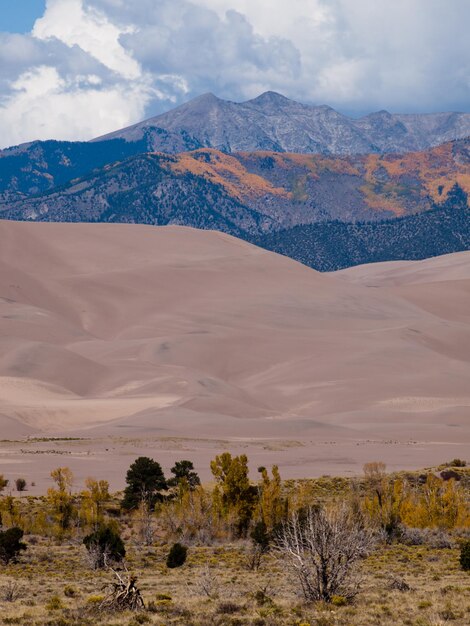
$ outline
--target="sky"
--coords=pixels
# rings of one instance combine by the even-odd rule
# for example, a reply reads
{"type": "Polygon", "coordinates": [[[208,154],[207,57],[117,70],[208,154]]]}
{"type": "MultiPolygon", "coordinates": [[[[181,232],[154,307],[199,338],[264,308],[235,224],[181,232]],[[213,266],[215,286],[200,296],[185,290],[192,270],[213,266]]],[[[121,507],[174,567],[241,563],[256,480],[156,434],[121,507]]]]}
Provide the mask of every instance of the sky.
{"type": "Polygon", "coordinates": [[[398,112],[470,111],[470,0],[257,0],[0,0],[0,147],[46,138],[77,140],[90,139],[170,109],[198,95],[211,91],[220,97],[236,101],[245,101],[269,89],[305,103],[327,104],[344,113],[356,116],[382,109],[398,112]]]}
{"type": "Polygon", "coordinates": [[[37,18],[41,17],[44,13],[46,0],[0,0],[0,30],[9,32],[26,33],[30,32],[37,18]]]}

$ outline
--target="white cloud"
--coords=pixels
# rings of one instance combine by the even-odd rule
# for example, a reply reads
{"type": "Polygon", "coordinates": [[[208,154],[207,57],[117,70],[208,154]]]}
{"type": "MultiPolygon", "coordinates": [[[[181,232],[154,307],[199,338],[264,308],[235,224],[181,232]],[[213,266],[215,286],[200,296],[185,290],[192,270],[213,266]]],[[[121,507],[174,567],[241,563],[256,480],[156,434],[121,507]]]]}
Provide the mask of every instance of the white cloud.
{"type": "Polygon", "coordinates": [[[327,25],[331,18],[330,12],[322,0],[290,0],[286,2],[270,0],[193,0],[197,5],[215,10],[221,17],[229,10],[235,10],[245,15],[253,26],[256,32],[264,36],[270,36],[275,35],[295,40],[299,23],[307,21],[309,28],[319,29],[317,28],[327,25]]]}
{"type": "Polygon", "coordinates": [[[33,30],[33,35],[39,39],[44,40],[51,38],[56,38],[69,46],[77,45],[108,68],[128,79],[138,78],[141,74],[141,67],[122,46],[119,41],[120,35],[133,31],[135,27],[130,25],[121,29],[109,21],[104,13],[90,6],[85,8],[81,0],[48,0],[44,16],[36,21],[33,30]]]}
{"type": "Polygon", "coordinates": [[[127,85],[119,85],[103,90],[99,89],[101,79],[97,76],[76,76],[72,81],[63,79],[54,67],[38,66],[22,74],[11,86],[11,93],[1,103],[2,140],[5,146],[37,139],[87,139],[123,126],[131,119],[141,118],[151,94],[140,86],[134,90],[129,90],[127,85]]]}
{"type": "Polygon", "coordinates": [[[420,111],[450,109],[470,109],[470,39],[467,32],[470,19],[470,2],[466,0],[454,0],[447,2],[438,0],[312,0],[192,0],[200,6],[212,8],[220,15],[230,9],[235,9],[245,14],[257,33],[267,36],[276,35],[294,43],[300,55],[302,70],[298,79],[286,83],[285,94],[313,102],[326,103],[342,109],[368,111],[383,107],[398,110],[420,111]]]}
{"type": "MultiPolygon", "coordinates": [[[[116,19],[126,17],[127,21],[140,25],[136,31],[121,38],[123,45],[130,50],[146,72],[156,74],[169,72],[184,77],[192,96],[211,90],[222,97],[237,99],[258,95],[259,86],[283,90],[299,77],[300,69],[300,57],[295,45],[286,39],[275,35],[265,36],[256,32],[248,19],[241,12],[230,10],[219,14],[210,9],[185,0],[160,0],[156,2],[142,0],[122,8],[116,9],[110,14],[116,19]]],[[[103,0],[94,0],[103,7],[103,0]]],[[[158,112],[157,105],[152,112],[158,112]]]]}
{"type": "Polygon", "coordinates": [[[150,101],[165,102],[168,107],[189,90],[185,77],[170,72],[160,73],[145,72],[133,57],[120,43],[121,36],[133,33],[137,26],[117,26],[100,10],[79,0],[49,0],[43,17],[36,22],[32,35],[0,34],[0,136],[3,147],[36,139],[87,140],[142,119],[150,101]]]}
{"type": "Polygon", "coordinates": [[[347,112],[363,112],[384,108],[394,111],[470,110],[470,39],[467,34],[470,11],[469,0],[393,0],[195,0],[48,0],[44,16],[36,22],[32,35],[0,34],[0,136],[4,145],[37,137],[89,138],[168,109],[172,105],[207,91],[234,100],[244,100],[270,88],[302,101],[328,104],[347,112]]]}

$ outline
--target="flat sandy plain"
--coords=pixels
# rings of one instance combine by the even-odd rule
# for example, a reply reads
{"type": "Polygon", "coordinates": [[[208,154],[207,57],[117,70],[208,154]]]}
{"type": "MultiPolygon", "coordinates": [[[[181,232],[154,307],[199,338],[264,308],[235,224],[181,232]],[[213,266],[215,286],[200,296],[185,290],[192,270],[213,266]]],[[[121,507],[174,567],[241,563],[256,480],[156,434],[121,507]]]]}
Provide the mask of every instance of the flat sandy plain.
{"type": "Polygon", "coordinates": [[[204,479],[209,479],[208,461],[223,450],[247,453],[253,467],[278,463],[285,478],[360,473],[364,462],[383,459],[391,469],[413,469],[437,464],[455,457],[470,457],[470,253],[460,253],[419,262],[396,262],[358,267],[326,275],[221,233],[178,227],[151,227],[131,225],[23,223],[0,221],[0,471],[11,479],[22,476],[37,483],[31,494],[46,490],[50,469],[67,464],[75,472],[78,485],[87,475],[108,479],[113,488],[122,488],[126,468],[141,453],[158,459],[167,471],[176,459],[191,458],[204,479]]]}

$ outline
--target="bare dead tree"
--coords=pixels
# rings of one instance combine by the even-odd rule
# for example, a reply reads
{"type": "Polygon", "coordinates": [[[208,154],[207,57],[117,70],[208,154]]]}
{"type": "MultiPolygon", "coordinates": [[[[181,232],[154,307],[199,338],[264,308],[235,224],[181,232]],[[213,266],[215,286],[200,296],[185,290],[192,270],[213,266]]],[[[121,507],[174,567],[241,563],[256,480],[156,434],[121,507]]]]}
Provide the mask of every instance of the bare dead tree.
{"type": "Polygon", "coordinates": [[[303,596],[309,602],[322,600],[328,602],[336,595],[350,599],[358,593],[360,577],[356,568],[358,561],[366,556],[372,548],[374,541],[373,531],[363,527],[355,520],[349,509],[343,507],[328,509],[313,507],[293,515],[283,526],[276,538],[276,548],[282,562],[298,582],[303,596]]]}
{"type": "Polygon", "coordinates": [[[117,580],[106,585],[107,592],[106,596],[99,606],[99,611],[126,611],[124,610],[136,611],[145,609],[145,605],[139,590],[136,585],[137,581],[137,577],[129,572],[125,566],[125,575],[121,575],[118,571],[109,566],[107,567],[116,575],[117,580]]]}
{"type": "Polygon", "coordinates": [[[139,533],[140,539],[143,545],[150,546],[154,543],[155,535],[155,527],[153,513],[150,500],[150,497],[148,493],[143,492],[141,501],[139,507],[139,533]]]}
{"type": "Polygon", "coordinates": [[[104,567],[104,563],[109,559],[109,554],[107,550],[103,550],[100,546],[95,544],[96,545],[90,545],[84,552],[84,560],[86,565],[93,570],[96,570],[104,567]]]}
{"type": "Polygon", "coordinates": [[[263,558],[263,556],[268,552],[263,547],[255,544],[252,544],[247,552],[246,557],[246,566],[249,570],[256,571],[260,568],[263,558]]]}
{"type": "Polygon", "coordinates": [[[207,564],[203,570],[196,579],[193,589],[199,595],[205,596],[210,599],[214,599],[219,597],[220,587],[220,580],[215,571],[207,564]]]}

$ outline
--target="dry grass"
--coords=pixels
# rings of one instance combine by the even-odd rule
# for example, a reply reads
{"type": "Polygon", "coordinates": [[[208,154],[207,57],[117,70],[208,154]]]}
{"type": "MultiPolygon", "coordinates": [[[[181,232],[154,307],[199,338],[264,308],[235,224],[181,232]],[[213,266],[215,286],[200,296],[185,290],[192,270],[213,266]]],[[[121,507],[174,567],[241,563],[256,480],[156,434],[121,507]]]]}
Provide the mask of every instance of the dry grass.
{"type": "Polygon", "coordinates": [[[30,544],[20,563],[2,568],[0,575],[0,624],[48,625],[57,626],[96,624],[133,626],[139,624],[202,626],[297,626],[301,624],[313,626],[384,626],[401,624],[409,626],[436,626],[449,623],[458,626],[467,626],[470,622],[470,576],[458,568],[458,550],[449,549],[439,550],[423,546],[410,547],[397,545],[383,547],[363,563],[363,590],[352,605],[342,605],[341,598],[332,606],[306,606],[296,594],[294,586],[285,576],[280,563],[272,557],[267,558],[259,571],[253,572],[246,567],[246,546],[243,542],[220,546],[190,548],[188,559],[183,567],[171,570],[164,564],[169,547],[164,545],[150,548],[135,546],[128,551],[128,567],[138,575],[140,587],[148,608],[144,614],[96,614],[96,607],[102,595],[102,586],[113,577],[107,572],[94,572],[86,568],[83,549],[78,543],[62,545],[35,539],[35,545],[30,544]],[[404,593],[393,589],[393,579],[404,579],[412,588],[404,593]],[[7,601],[4,592],[14,581],[16,591],[13,601],[7,601]]]}

